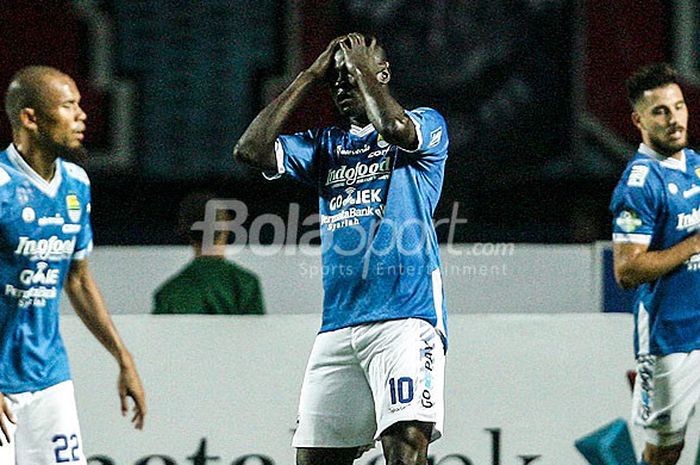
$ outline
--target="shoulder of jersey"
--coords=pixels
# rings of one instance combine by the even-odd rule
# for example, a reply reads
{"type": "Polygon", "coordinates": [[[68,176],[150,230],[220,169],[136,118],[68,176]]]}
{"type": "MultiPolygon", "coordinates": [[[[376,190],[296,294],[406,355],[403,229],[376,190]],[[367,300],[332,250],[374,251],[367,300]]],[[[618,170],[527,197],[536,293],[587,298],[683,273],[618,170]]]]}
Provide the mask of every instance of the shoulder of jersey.
{"type": "Polygon", "coordinates": [[[11,166],[6,165],[4,161],[6,157],[6,151],[0,151],[0,186],[3,186],[10,182],[12,179],[13,170],[11,166]]]}
{"type": "Polygon", "coordinates": [[[418,107],[411,110],[410,111],[414,113],[437,112],[435,110],[429,107],[418,107]]]}
{"type": "Polygon", "coordinates": [[[66,174],[71,177],[83,183],[83,184],[90,185],[90,181],[87,174],[83,168],[73,163],[65,161],[62,161],[66,174]]]}
{"type": "Polygon", "coordinates": [[[693,149],[688,148],[686,151],[688,155],[689,155],[695,158],[699,158],[700,156],[700,154],[696,151],[693,149]]]}
{"type": "Polygon", "coordinates": [[[657,178],[660,176],[658,172],[660,165],[657,159],[650,158],[635,158],[629,162],[622,180],[628,187],[643,187],[648,181],[650,172],[657,173],[650,178],[657,178]]]}

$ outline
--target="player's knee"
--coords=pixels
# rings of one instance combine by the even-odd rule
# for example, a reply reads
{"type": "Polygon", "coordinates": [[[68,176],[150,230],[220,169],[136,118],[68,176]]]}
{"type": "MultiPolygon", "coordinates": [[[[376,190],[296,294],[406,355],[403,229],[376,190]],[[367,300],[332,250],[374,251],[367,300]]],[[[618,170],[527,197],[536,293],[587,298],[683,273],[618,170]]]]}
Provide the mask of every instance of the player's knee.
{"type": "Polygon", "coordinates": [[[433,425],[431,423],[415,422],[399,422],[386,429],[382,434],[382,444],[387,465],[421,465],[426,464],[427,450],[433,425]]]}
{"type": "Polygon", "coordinates": [[[684,442],[674,444],[656,445],[647,443],[645,449],[644,455],[646,462],[650,465],[675,465],[679,459],[684,446],[684,442]]]}

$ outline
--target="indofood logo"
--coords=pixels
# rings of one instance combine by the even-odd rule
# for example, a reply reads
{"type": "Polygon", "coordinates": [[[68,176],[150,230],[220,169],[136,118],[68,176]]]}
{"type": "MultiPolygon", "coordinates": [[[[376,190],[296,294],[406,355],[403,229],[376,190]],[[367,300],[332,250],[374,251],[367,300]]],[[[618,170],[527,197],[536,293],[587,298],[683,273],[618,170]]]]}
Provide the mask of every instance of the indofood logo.
{"type": "Polygon", "coordinates": [[[55,261],[70,258],[75,250],[76,241],[75,237],[68,240],[63,240],[55,235],[47,239],[34,240],[24,236],[19,237],[19,242],[14,254],[28,257],[32,260],[44,260],[55,261]]]}
{"type": "Polygon", "coordinates": [[[390,174],[393,157],[389,156],[380,161],[369,163],[358,162],[354,165],[344,165],[336,169],[332,169],[328,171],[326,186],[348,185],[352,185],[373,180],[381,175],[390,174]]]}
{"type": "Polygon", "coordinates": [[[678,230],[690,229],[697,227],[700,222],[700,207],[695,207],[689,214],[685,213],[678,214],[677,217],[678,222],[676,228],[678,230]]]}

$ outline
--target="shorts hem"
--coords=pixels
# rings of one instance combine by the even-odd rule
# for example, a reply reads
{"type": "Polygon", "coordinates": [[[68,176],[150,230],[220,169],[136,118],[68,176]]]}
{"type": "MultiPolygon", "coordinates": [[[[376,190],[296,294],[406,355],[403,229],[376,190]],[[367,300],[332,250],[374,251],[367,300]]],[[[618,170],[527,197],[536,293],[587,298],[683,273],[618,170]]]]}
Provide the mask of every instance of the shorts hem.
{"type": "Polygon", "coordinates": [[[374,446],[375,440],[370,440],[368,441],[359,441],[358,440],[359,444],[354,442],[347,444],[339,444],[337,443],[331,444],[328,442],[321,442],[315,443],[312,441],[292,441],[292,448],[324,448],[333,449],[346,448],[363,447],[374,446]]]}
{"type": "Polygon", "coordinates": [[[401,422],[412,422],[412,421],[424,423],[432,423],[433,425],[429,442],[434,442],[442,437],[442,431],[443,427],[434,419],[417,418],[415,416],[400,418],[393,418],[385,423],[380,424],[377,429],[377,433],[374,440],[378,441],[381,439],[381,435],[390,427],[395,424],[401,422]]]}
{"type": "Polygon", "coordinates": [[[667,447],[677,445],[684,442],[686,432],[684,428],[679,431],[671,432],[660,432],[649,427],[643,427],[643,435],[645,442],[658,447],[667,447]]]}

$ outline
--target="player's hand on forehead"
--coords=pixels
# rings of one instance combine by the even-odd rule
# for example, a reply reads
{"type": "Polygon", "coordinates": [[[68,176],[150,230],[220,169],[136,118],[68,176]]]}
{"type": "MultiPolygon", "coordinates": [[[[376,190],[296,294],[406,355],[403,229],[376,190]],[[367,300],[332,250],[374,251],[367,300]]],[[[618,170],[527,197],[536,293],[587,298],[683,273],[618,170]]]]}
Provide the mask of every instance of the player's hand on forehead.
{"type": "Polygon", "coordinates": [[[341,41],[341,45],[345,45],[350,48],[359,47],[363,47],[374,48],[377,42],[375,37],[372,37],[368,45],[367,41],[367,37],[360,33],[354,32],[347,35],[345,40],[341,41]]]}

